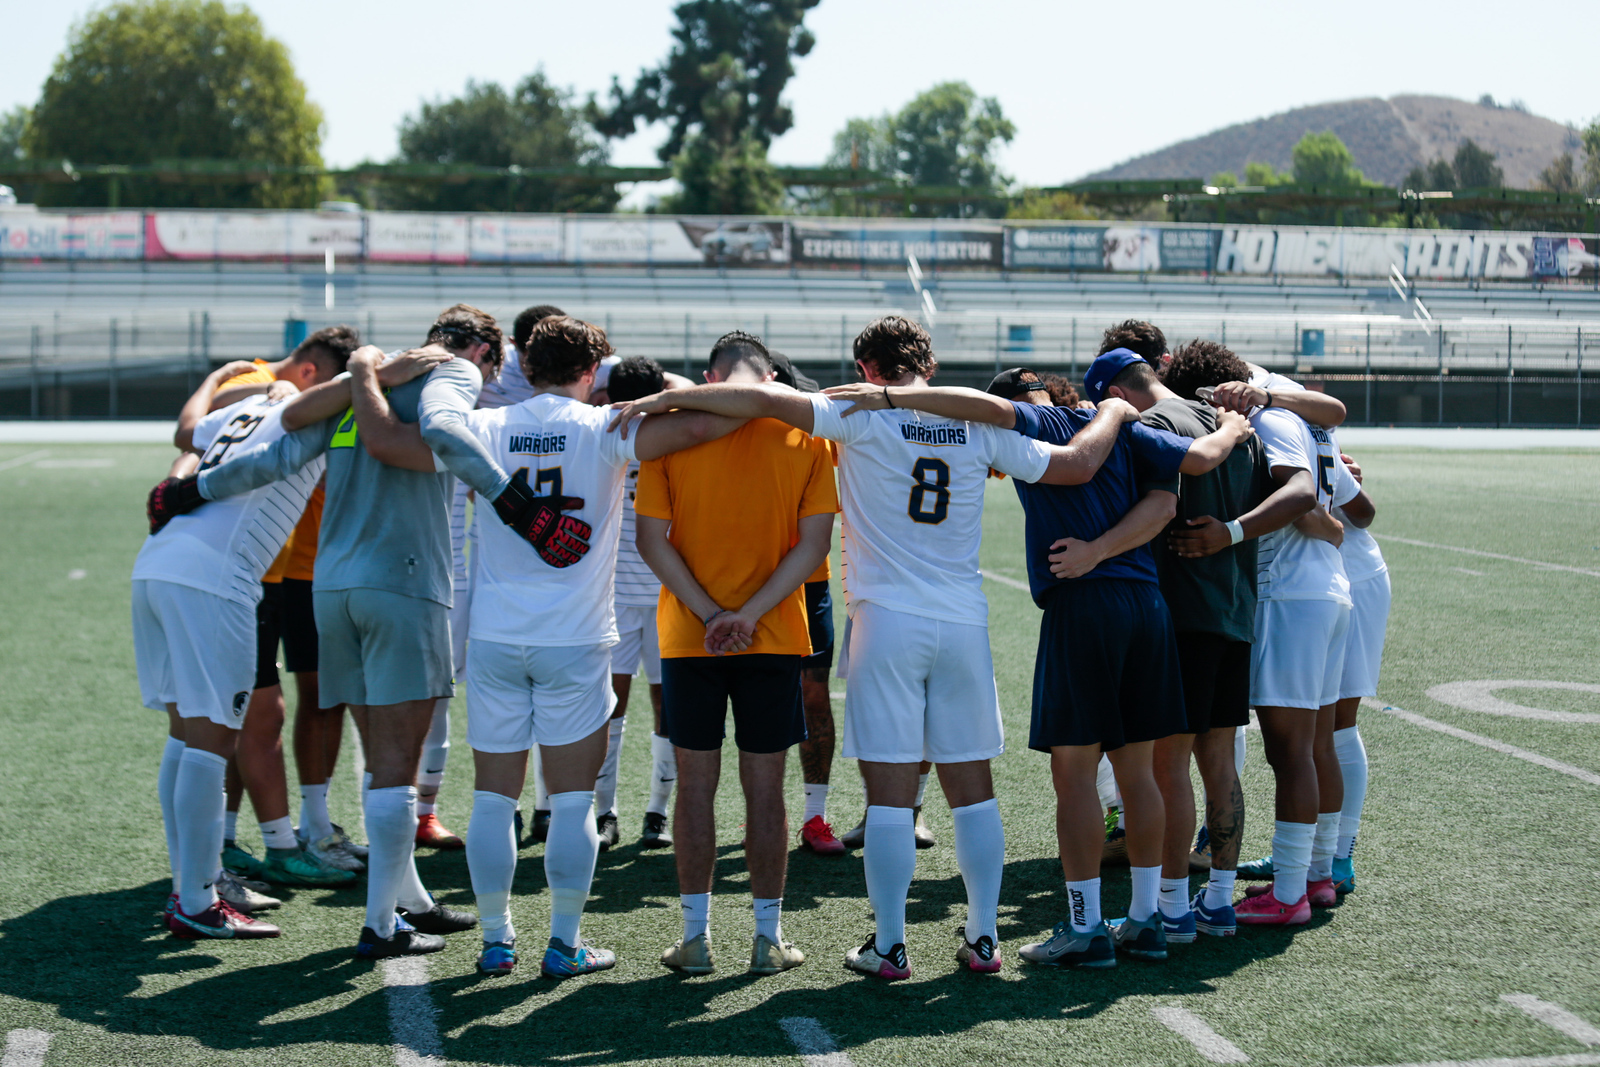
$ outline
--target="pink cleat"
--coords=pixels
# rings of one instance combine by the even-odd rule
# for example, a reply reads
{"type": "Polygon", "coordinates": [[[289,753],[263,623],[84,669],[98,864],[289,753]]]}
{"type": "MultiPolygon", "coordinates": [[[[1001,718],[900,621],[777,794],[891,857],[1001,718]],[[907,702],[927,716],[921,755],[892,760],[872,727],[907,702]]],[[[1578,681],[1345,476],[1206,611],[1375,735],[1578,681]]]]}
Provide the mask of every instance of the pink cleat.
{"type": "Polygon", "coordinates": [[[1235,914],[1238,924],[1267,925],[1298,925],[1308,923],[1310,916],[1310,902],[1304,894],[1294,904],[1282,904],[1270,891],[1271,886],[1264,886],[1262,892],[1250,895],[1235,905],[1235,914]]]}
{"type": "Polygon", "coordinates": [[[800,838],[802,846],[820,855],[834,855],[843,854],[847,848],[835,835],[830,825],[819,815],[815,815],[802,826],[800,838]]]}
{"type": "Polygon", "coordinates": [[[902,980],[910,977],[911,972],[903,943],[894,946],[884,953],[876,948],[875,935],[869,937],[861,948],[847,953],[844,963],[845,968],[888,981],[902,980]]]}

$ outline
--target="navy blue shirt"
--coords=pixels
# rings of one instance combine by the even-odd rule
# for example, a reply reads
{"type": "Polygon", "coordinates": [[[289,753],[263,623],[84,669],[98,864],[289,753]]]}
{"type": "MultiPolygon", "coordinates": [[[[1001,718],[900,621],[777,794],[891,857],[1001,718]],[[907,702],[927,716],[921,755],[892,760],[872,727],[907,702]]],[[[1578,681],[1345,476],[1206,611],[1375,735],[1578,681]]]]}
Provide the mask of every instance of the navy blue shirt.
{"type": "MultiPolygon", "coordinates": [[[[1051,574],[1048,558],[1053,542],[1068,537],[1090,542],[1115,526],[1148,490],[1178,491],[1179,468],[1193,441],[1134,421],[1123,426],[1105,462],[1090,482],[1075,486],[1015,483],[1026,518],[1025,542],[1031,594],[1041,608],[1051,591],[1072,581],[1113,578],[1159,583],[1154,556],[1148,544],[1107,559],[1079,579],[1060,579],[1051,574]]],[[[1064,445],[1091,421],[1093,412],[1015,402],[1017,432],[1045,443],[1064,445]]]]}

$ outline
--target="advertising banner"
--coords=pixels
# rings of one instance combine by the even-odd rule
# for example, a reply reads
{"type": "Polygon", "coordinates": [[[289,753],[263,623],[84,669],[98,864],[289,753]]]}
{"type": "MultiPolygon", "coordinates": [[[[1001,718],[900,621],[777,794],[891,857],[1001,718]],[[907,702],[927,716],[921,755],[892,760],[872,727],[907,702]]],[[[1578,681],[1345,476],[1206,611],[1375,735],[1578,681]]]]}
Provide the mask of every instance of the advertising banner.
{"type": "Polygon", "coordinates": [[[787,227],[784,223],[752,221],[735,218],[723,219],[687,218],[681,220],[686,236],[700,251],[703,262],[709,266],[746,266],[772,264],[787,264],[790,260],[787,227]]]}
{"type": "Polygon", "coordinates": [[[367,224],[366,257],[373,261],[451,263],[466,263],[469,255],[469,216],[429,213],[371,212],[366,215],[367,224]]]}
{"type": "Polygon", "coordinates": [[[568,261],[577,264],[608,263],[645,265],[696,264],[702,261],[702,253],[690,238],[683,225],[677,219],[643,216],[612,219],[577,218],[568,221],[568,261]]]}
{"type": "Polygon", "coordinates": [[[142,259],[144,254],[143,219],[138,212],[115,212],[88,214],[45,214],[31,208],[0,209],[0,258],[91,259],[142,259]]]}
{"type": "Polygon", "coordinates": [[[470,238],[470,259],[474,262],[539,263],[557,263],[565,260],[565,221],[554,216],[504,215],[475,215],[471,217],[470,238]]]}
{"type": "Polygon", "coordinates": [[[1185,229],[1163,228],[1159,230],[1159,269],[1163,271],[1180,272],[1209,272],[1213,270],[1223,231],[1216,229],[1185,229]]]}
{"type": "Polygon", "coordinates": [[[1600,242],[1593,238],[1579,238],[1533,237],[1532,273],[1536,277],[1575,278],[1580,277],[1593,277],[1600,272],[1600,242]]]}
{"type": "Polygon", "coordinates": [[[157,211],[145,215],[145,259],[207,260],[212,259],[320,259],[330,247],[338,257],[357,257],[362,254],[363,224],[361,215],[279,211],[243,212],[157,211]]]}
{"type": "Polygon", "coordinates": [[[795,263],[816,266],[901,265],[911,254],[924,266],[999,268],[1002,264],[1002,229],[997,225],[992,228],[893,228],[865,227],[837,228],[794,225],[795,263]]]}
{"type": "Polygon", "coordinates": [[[1097,271],[1105,269],[1103,245],[1105,228],[1101,227],[1040,226],[1036,227],[1007,227],[1005,231],[1005,265],[1009,268],[1045,268],[1075,271],[1097,271]]]}

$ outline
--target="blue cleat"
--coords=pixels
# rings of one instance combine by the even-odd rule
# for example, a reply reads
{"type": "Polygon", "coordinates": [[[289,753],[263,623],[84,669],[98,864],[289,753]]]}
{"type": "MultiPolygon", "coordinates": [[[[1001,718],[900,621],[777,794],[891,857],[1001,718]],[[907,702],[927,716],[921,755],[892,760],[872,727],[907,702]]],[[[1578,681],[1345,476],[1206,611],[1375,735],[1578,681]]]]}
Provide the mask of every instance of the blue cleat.
{"type": "Polygon", "coordinates": [[[1191,901],[1191,920],[1195,929],[1199,932],[1212,936],[1227,937],[1237,934],[1237,921],[1234,909],[1230,903],[1215,909],[1206,908],[1204,904],[1205,890],[1202,889],[1191,901]]]}
{"type": "Polygon", "coordinates": [[[1170,943],[1186,944],[1195,942],[1197,926],[1195,914],[1192,909],[1187,911],[1180,917],[1173,918],[1158,909],[1166,939],[1170,943]]]}
{"type": "Polygon", "coordinates": [[[609,969],[615,966],[615,955],[612,951],[596,948],[586,941],[580,941],[576,947],[569,946],[555,937],[551,937],[541,964],[541,974],[553,978],[564,978],[609,969]]]}
{"type": "Polygon", "coordinates": [[[1260,859],[1239,864],[1237,868],[1237,877],[1244,880],[1259,881],[1271,881],[1274,876],[1272,857],[1269,855],[1260,859]]]}
{"type": "Polygon", "coordinates": [[[478,973],[488,976],[509,975],[515,968],[517,961],[514,940],[485,943],[476,964],[478,973]]]}
{"type": "Polygon", "coordinates": [[[1342,858],[1334,858],[1332,869],[1332,880],[1337,894],[1341,896],[1353,892],[1356,887],[1356,877],[1353,867],[1353,856],[1342,858]]]}

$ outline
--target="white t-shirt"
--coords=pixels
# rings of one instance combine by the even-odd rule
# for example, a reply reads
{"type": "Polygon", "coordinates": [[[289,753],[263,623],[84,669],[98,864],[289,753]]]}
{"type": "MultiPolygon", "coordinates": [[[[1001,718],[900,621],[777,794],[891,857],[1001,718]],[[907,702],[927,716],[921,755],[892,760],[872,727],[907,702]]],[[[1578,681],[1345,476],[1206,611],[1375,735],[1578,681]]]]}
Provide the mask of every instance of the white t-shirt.
{"type": "Polygon", "coordinates": [[[472,412],[467,423],[501,466],[513,475],[526,468],[529,488],[537,496],[556,494],[583,498],[583,507],[565,513],[591,524],[590,549],[578,562],[561,569],[546,564],[531,545],[500,522],[482,522],[478,527],[469,638],[523,646],[557,646],[614,643],[617,639],[612,592],[621,525],[624,474],[635,457],[635,437],[605,432],[613,412],[557,394],[544,393],[512,406],[472,412]]]}
{"type": "Polygon", "coordinates": [[[661,583],[639,554],[636,545],[636,518],[634,505],[640,466],[636,461],[629,464],[626,474],[620,537],[615,580],[615,600],[618,605],[645,607],[655,607],[658,603],[661,583]]]}
{"type": "MultiPolygon", "coordinates": [[[[1306,537],[1291,525],[1264,536],[1258,546],[1258,600],[1326,599],[1349,604],[1349,586],[1339,550],[1328,542],[1306,537]]],[[[1353,498],[1361,489],[1338,458],[1338,449],[1329,430],[1311,426],[1295,414],[1277,407],[1259,411],[1250,419],[1267,452],[1269,466],[1310,470],[1315,480],[1318,506],[1330,509],[1353,498]]]]}
{"type": "Polygon", "coordinates": [[[484,384],[477,405],[478,409],[495,409],[520,403],[530,398],[534,392],[523,374],[519,356],[514,347],[507,343],[504,348],[503,364],[497,378],[484,384]]]}
{"type": "MultiPolygon", "coordinates": [[[[1345,530],[1340,552],[1349,582],[1353,584],[1386,572],[1386,563],[1376,540],[1368,530],[1357,527],[1347,519],[1342,510],[1336,508],[1334,516],[1344,523],[1345,530]]],[[[1336,435],[1331,430],[1332,446],[1336,460],[1340,453],[1336,435]]],[[[1339,466],[1348,473],[1348,468],[1340,461],[1339,466]]]]}
{"type": "Polygon", "coordinates": [[[897,611],[955,623],[986,625],[988,610],[978,563],[985,489],[990,467],[1027,482],[1037,481],[1047,470],[1052,450],[1048,445],[989,425],[950,420],[902,409],[843,414],[849,405],[818,394],[808,394],[814,410],[814,435],[840,443],[839,490],[843,520],[842,541],[843,583],[850,611],[869,601],[897,611]]]}
{"type": "MultiPolygon", "coordinates": [[[[185,585],[252,607],[262,598],[261,580],[293,530],[325,468],[325,458],[319,455],[288,477],[235,496],[207,503],[193,512],[173,518],[160,532],[148,537],[135,560],[133,579],[155,579],[185,585]]],[[[201,471],[225,464],[248,447],[269,444],[283,436],[282,404],[256,395],[204,416],[196,426],[192,442],[203,451],[201,471]]]]}

